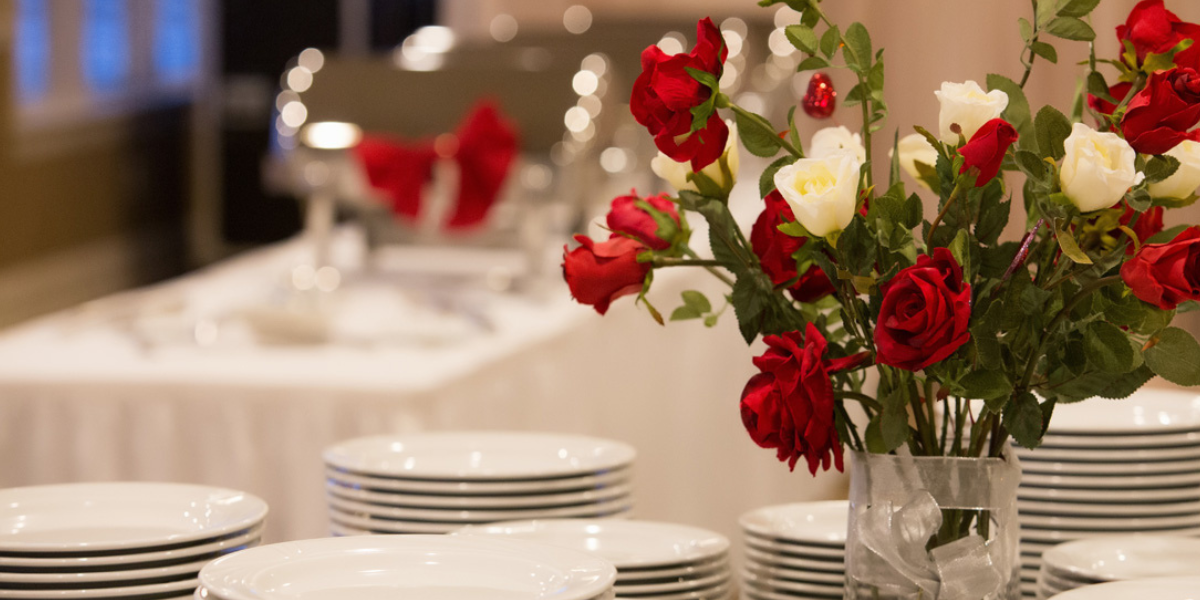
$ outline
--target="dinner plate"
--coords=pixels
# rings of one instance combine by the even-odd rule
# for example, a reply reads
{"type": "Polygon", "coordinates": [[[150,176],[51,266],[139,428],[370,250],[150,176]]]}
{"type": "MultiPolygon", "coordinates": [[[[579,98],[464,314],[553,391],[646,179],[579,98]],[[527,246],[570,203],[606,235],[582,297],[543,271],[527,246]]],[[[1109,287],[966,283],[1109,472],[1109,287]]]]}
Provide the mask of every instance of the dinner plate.
{"type": "Polygon", "coordinates": [[[180,580],[163,583],[112,587],[59,590],[16,590],[0,589],[0,599],[13,600],[76,599],[108,598],[135,598],[141,596],[156,596],[169,597],[177,594],[183,595],[197,586],[197,580],[193,577],[188,577],[180,580]]]}
{"type": "Polygon", "coordinates": [[[847,501],[827,501],[799,503],[771,506],[754,510],[740,516],[739,522],[743,529],[760,537],[809,544],[820,544],[833,547],[845,547],[849,505],[847,501]]]}
{"type": "Polygon", "coordinates": [[[1200,485],[1200,472],[1183,474],[1126,476],[1122,475],[1106,476],[1042,475],[1022,473],[1021,486],[1088,488],[1149,489],[1158,489],[1200,485]]]}
{"type": "Polygon", "coordinates": [[[1133,463],[1097,463],[1075,462],[1041,462],[1029,460],[1021,462],[1022,474],[1053,475],[1059,474],[1076,475],[1103,475],[1107,476],[1148,475],[1179,473],[1200,473],[1200,460],[1133,463]]]}
{"type": "Polygon", "coordinates": [[[758,576],[768,579],[778,579],[795,582],[841,585],[845,579],[844,573],[826,573],[818,571],[807,571],[763,565],[747,559],[744,564],[746,569],[758,576]]]}
{"type": "Polygon", "coordinates": [[[743,586],[742,589],[743,596],[752,600],[805,600],[809,599],[822,600],[842,600],[844,596],[842,591],[839,591],[835,594],[809,594],[803,595],[784,592],[777,592],[761,590],[747,586],[743,586]]]}
{"type": "Polygon", "coordinates": [[[1127,398],[1119,400],[1094,400],[1083,403],[1060,404],[1055,406],[1053,423],[1050,432],[1057,434],[1104,435],[1138,433],[1157,433],[1184,430],[1200,430],[1200,396],[1183,391],[1151,388],[1142,388],[1127,398]]]}
{"type": "Polygon", "coordinates": [[[1183,577],[1159,578],[1105,583],[1073,589],[1056,596],[1054,600],[1128,600],[1132,598],[1160,600],[1200,600],[1200,577],[1183,577]]]}
{"type": "Polygon", "coordinates": [[[244,492],[196,485],[157,483],[80,483],[16,488],[0,490],[0,553],[28,553],[102,552],[179,544],[212,538],[247,529],[264,520],[268,506],[260,499],[244,492]]]}
{"type": "Polygon", "coordinates": [[[1185,575],[1200,572],[1200,540],[1177,536],[1116,536],[1064,544],[1047,551],[1042,558],[1047,565],[1076,577],[1108,581],[1185,575]]]}
{"type": "Polygon", "coordinates": [[[1061,449],[1095,449],[1112,451],[1116,449],[1176,449],[1182,447],[1193,447],[1200,444],[1200,431],[1170,433],[1129,435],[1058,435],[1048,432],[1043,438],[1043,442],[1049,447],[1061,449]]]}
{"type": "Polygon", "coordinates": [[[374,490],[393,491],[403,493],[454,496],[484,496],[524,494],[531,495],[551,494],[574,491],[584,491],[625,484],[631,480],[631,468],[626,467],[599,474],[592,474],[568,478],[516,481],[497,481],[479,482],[418,480],[367,476],[326,468],[326,477],[341,485],[374,490]]]}
{"type": "Polygon", "coordinates": [[[1105,530],[1136,531],[1145,531],[1189,527],[1200,527],[1200,514],[1180,516],[1145,517],[1117,517],[1103,518],[1099,517],[1043,516],[1021,514],[1019,519],[1023,529],[1045,529],[1099,531],[1105,530]]]}
{"type": "Polygon", "coordinates": [[[751,546],[745,546],[744,551],[747,561],[752,561],[767,566],[786,567],[809,571],[844,574],[845,570],[844,560],[817,560],[793,558],[780,554],[760,551],[751,546]]]}
{"type": "Polygon", "coordinates": [[[1046,516],[1091,516],[1113,518],[1194,515],[1200,515],[1200,502],[1176,502],[1172,503],[1128,505],[1117,503],[1099,503],[1041,502],[1022,500],[1018,499],[1017,506],[1021,518],[1037,515],[1046,516]]]}
{"type": "MultiPolygon", "coordinates": [[[[1078,531],[1046,530],[1022,527],[1020,534],[1023,548],[1028,544],[1031,549],[1037,546],[1043,546],[1043,550],[1050,546],[1069,541],[1106,537],[1129,534],[1129,532],[1096,530],[1088,531],[1078,531]]],[[[1149,535],[1190,536],[1200,536],[1200,527],[1173,529],[1168,531],[1156,532],[1149,535]]]]}
{"type": "Polygon", "coordinates": [[[642,583],[667,578],[677,577],[682,578],[699,578],[714,574],[718,571],[728,571],[730,567],[730,562],[727,555],[723,555],[716,559],[684,566],[640,569],[619,569],[617,583],[642,583]]]}
{"type": "Polygon", "coordinates": [[[785,557],[812,560],[844,560],[845,554],[844,548],[786,543],[747,534],[742,538],[747,545],[763,552],[781,555],[785,557]]]}
{"type": "Polygon", "coordinates": [[[1155,503],[1200,500],[1200,486],[1193,486],[1152,490],[1051,488],[1029,487],[1022,486],[1017,489],[1018,500],[1067,501],[1085,503],[1105,503],[1133,505],[1149,505],[1155,503]]]}
{"type": "MultiPolygon", "coordinates": [[[[618,596],[626,598],[639,598],[643,600],[722,600],[729,597],[732,587],[732,581],[728,581],[722,584],[708,588],[675,593],[671,593],[659,595],[636,596],[618,596]]],[[[618,591],[615,595],[619,595],[618,591]]]]}
{"type": "Polygon", "coordinates": [[[627,484],[591,489],[585,491],[550,494],[507,496],[463,496],[419,495],[389,492],[378,492],[351,487],[330,481],[326,485],[327,491],[335,496],[349,500],[373,504],[415,508],[478,510],[524,508],[545,508],[598,502],[620,496],[628,496],[632,491],[632,486],[627,484]]]}
{"type": "Polygon", "coordinates": [[[341,499],[330,494],[327,499],[331,507],[347,513],[368,515],[372,518],[412,520],[431,520],[447,522],[459,521],[474,523],[523,519],[581,517],[594,515],[598,513],[613,512],[629,508],[633,501],[627,496],[621,496],[600,502],[561,507],[495,510],[413,509],[370,504],[341,499]]]}
{"type": "Polygon", "coordinates": [[[1119,449],[1106,448],[1100,449],[1060,448],[1043,445],[1034,450],[1014,447],[1015,453],[1024,465],[1027,461],[1038,462],[1076,462],[1113,464],[1118,463],[1132,463],[1200,460],[1200,445],[1169,448],[1131,449],[1119,449]]]}
{"type": "Polygon", "coordinates": [[[1039,572],[1039,585],[1045,588],[1054,590],[1058,592],[1064,591],[1091,584],[1097,582],[1087,582],[1065,579],[1057,576],[1044,569],[1039,572]]]}
{"type": "Polygon", "coordinates": [[[628,569],[645,569],[706,563],[727,553],[731,543],[724,535],[694,527],[653,521],[565,519],[498,523],[468,527],[458,531],[455,535],[476,535],[509,537],[562,546],[590,552],[607,560],[618,567],[622,578],[628,569]]]}
{"type": "Polygon", "coordinates": [[[170,550],[155,550],[107,555],[74,557],[38,557],[0,556],[0,570],[9,571],[41,569],[71,570],[81,572],[89,569],[102,570],[130,568],[129,565],[161,564],[165,562],[186,560],[195,556],[236,549],[257,544],[261,538],[263,527],[259,526],[252,529],[221,538],[211,542],[174,548],[170,550]]]}
{"type": "Polygon", "coordinates": [[[614,588],[617,595],[623,597],[631,595],[650,595],[659,596],[663,594],[674,594],[714,587],[728,583],[732,577],[731,571],[723,570],[721,572],[698,579],[678,579],[661,583],[643,583],[623,584],[618,580],[614,588]]]}
{"type": "Polygon", "coordinates": [[[323,453],[326,463],[336,468],[361,474],[382,474],[418,479],[448,480],[482,480],[486,481],[567,477],[600,473],[630,464],[637,455],[633,447],[621,442],[583,436],[530,432],[444,432],[359,438],[332,446],[323,453]]]}
{"type": "Polygon", "coordinates": [[[818,594],[823,595],[840,594],[844,588],[844,582],[834,584],[802,583],[761,577],[743,569],[742,573],[743,581],[749,586],[760,590],[773,591],[793,592],[805,594],[818,594]]]}
{"type": "Polygon", "coordinates": [[[311,599],[324,598],[382,598],[408,594],[431,598],[451,598],[457,595],[503,599],[588,600],[611,590],[617,572],[608,562],[583,552],[521,540],[473,537],[431,536],[359,536],[308,540],[263,546],[230,555],[208,564],[200,573],[200,585],[223,600],[311,599]]]}
{"type": "Polygon", "coordinates": [[[194,561],[166,566],[146,568],[132,568],[113,571],[75,572],[48,573],[44,572],[0,572],[0,586],[25,585],[50,585],[78,587],[96,582],[130,581],[161,579],[190,574],[195,574],[206,564],[226,553],[202,555],[194,561]]]}
{"type": "MultiPolygon", "coordinates": [[[[486,521],[477,523],[463,522],[417,521],[376,519],[343,512],[331,507],[330,512],[330,517],[333,522],[356,529],[369,531],[375,533],[400,533],[409,534],[413,533],[444,534],[450,533],[459,529],[466,525],[477,524],[486,524],[492,521],[486,521]]],[[[588,516],[592,518],[619,518],[631,516],[631,510],[627,509],[609,513],[600,513],[588,516]]]]}

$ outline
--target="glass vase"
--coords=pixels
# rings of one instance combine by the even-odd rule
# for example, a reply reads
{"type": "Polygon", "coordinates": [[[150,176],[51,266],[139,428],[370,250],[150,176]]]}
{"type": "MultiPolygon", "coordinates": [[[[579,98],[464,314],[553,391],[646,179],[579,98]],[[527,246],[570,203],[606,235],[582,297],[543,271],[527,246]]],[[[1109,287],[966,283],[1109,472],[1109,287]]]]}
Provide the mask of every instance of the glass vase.
{"type": "Polygon", "coordinates": [[[852,456],[849,525],[846,552],[846,599],[881,600],[1018,600],[1020,596],[1019,522],[1017,517],[1016,498],[1021,469],[1007,445],[1001,458],[920,457],[856,452],[852,456]]]}

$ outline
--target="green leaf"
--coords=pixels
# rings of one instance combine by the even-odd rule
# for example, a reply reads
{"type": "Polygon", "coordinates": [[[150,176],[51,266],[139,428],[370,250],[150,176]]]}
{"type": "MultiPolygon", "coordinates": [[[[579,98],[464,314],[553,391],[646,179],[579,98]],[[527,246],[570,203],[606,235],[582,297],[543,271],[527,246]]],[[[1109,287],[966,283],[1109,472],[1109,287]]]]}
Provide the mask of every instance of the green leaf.
{"type": "Polygon", "coordinates": [[[798,72],[828,68],[831,64],[826,59],[819,56],[810,56],[801,61],[797,67],[796,71],[798,72]]]}
{"type": "Polygon", "coordinates": [[[781,157],[766,167],[760,176],[759,181],[760,196],[765,198],[769,193],[775,189],[774,176],[782,167],[792,163],[795,159],[790,154],[781,157]]]}
{"type": "Polygon", "coordinates": [[[846,258],[847,264],[842,265],[855,275],[862,275],[870,272],[875,262],[876,246],[874,238],[867,229],[862,218],[856,216],[842,232],[837,241],[839,253],[846,258]]]}
{"type": "Polygon", "coordinates": [[[1058,11],[1058,16],[1082,18],[1086,16],[1092,12],[1101,0],[1070,0],[1063,8],[1058,11]]]}
{"type": "Polygon", "coordinates": [[[675,219],[670,215],[656,208],[648,202],[639,198],[634,204],[639,208],[646,212],[655,222],[657,226],[655,235],[660,239],[668,241],[674,240],[679,233],[679,226],[675,219]]]}
{"type": "Polygon", "coordinates": [[[979,216],[975,228],[975,236],[982,245],[995,245],[1009,220],[1011,200],[1002,201],[1003,187],[999,179],[995,179],[985,187],[979,203],[979,216]]]}
{"type": "Polygon", "coordinates": [[[1144,351],[1146,365],[1158,375],[1175,384],[1186,386],[1200,385],[1200,345],[1188,332],[1178,328],[1171,327],[1162,331],[1152,341],[1153,345],[1144,351]]]}
{"type": "Polygon", "coordinates": [[[1033,42],[1030,47],[1034,54],[1043,58],[1052,64],[1056,64],[1058,60],[1057,51],[1051,44],[1039,41],[1037,42],[1033,42]]]}
{"type": "Polygon", "coordinates": [[[680,293],[686,306],[691,308],[702,314],[711,312],[712,308],[710,302],[703,293],[692,290],[687,290],[680,293]]]}
{"type": "Polygon", "coordinates": [[[1023,18],[1019,18],[1018,21],[1019,33],[1022,40],[1027,42],[1032,38],[1033,32],[1033,27],[1027,19],[1023,18]]]}
{"type": "Polygon", "coordinates": [[[777,226],[777,230],[792,237],[812,237],[810,233],[798,222],[784,222],[777,226]]]}
{"type": "Polygon", "coordinates": [[[1062,113],[1052,106],[1048,105],[1040,110],[1034,120],[1034,127],[1039,148],[1042,157],[1049,157],[1057,161],[1065,156],[1064,143],[1071,132],[1072,126],[1069,120],[1062,113]]]}
{"type": "Polygon", "coordinates": [[[1084,351],[1089,363],[1098,371],[1116,374],[1126,373],[1134,369],[1137,365],[1135,361],[1134,349],[1130,345],[1127,335],[1114,325],[1101,321],[1093,321],[1084,331],[1084,351]]]}
{"type": "Polygon", "coordinates": [[[1027,391],[1016,396],[1008,405],[1002,414],[1002,423],[1021,446],[1032,449],[1040,445],[1043,431],[1043,414],[1042,409],[1034,395],[1027,391]]]}
{"type": "Polygon", "coordinates": [[[774,133],[774,129],[768,121],[759,115],[742,110],[735,110],[735,117],[739,135],[743,145],[748,151],[757,156],[769,158],[775,156],[781,146],[782,140],[774,133]]]}
{"type": "Polygon", "coordinates": [[[1150,158],[1147,162],[1145,169],[1145,179],[1147,183],[1157,183],[1165,180],[1175,173],[1180,167],[1180,161],[1174,157],[1166,155],[1158,155],[1150,158]]]}
{"type": "Polygon", "coordinates": [[[1093,262],[1079,246],[1072,233],[1058,222],[1056,222],[1055,229],[1055,235],[1062,252],[1078,264],[1093,264],[1093,262]]]}
{"type": "Polygon", "coordinates": [[[1169,242],[1190,226],[1184,224],[1171,227],[1162,231],[1146,240],[1142,240],[1143,244],[1161,244],[1169,242]]]}
{"type": "Polygon", "coordinates": [[[848,52],[844,51],[844,55],[848,66],[857,71],[864,73],[868,71],[871,65],[872,53],[872,42],[867,28],[860,23],[856,22],[850,25],[845,33],[844,39],[848,52]]]}
{"type": "Polygon", "coordinates": [[[1013,385],[1004,373],[999,371],[976,370],[969,373],[959,381],[964,390],[966,398],[988,400],[988,407],[998,414],[1003,408],[1004,402],[996,403],[991,401],[1002,400],[1006,401],[1013,391],[1013,385]]]}
{"type": "Polygon", "coordinates": [[[1010,79],[999,74],[988,74],[986,83],[989,90],[999,90],[1005,92],[1009,99],[1008,105],[1002,114],[1003,118],[1007,121],[1017,130],[1019,135],[1023,138],[1029,136],[1032,142],[1032,120],[1030,106],[1021,87],[1010,79]]]}
{"type": "Polygon", "coordinates": [[[705,327],[711,328],[717,325],[719,318],[719,314],[712,314],[704,318],[704,323],[705,327]]]}
{"type": "Polygon", "coordinates": [[[1110,94],[1109,87],[1103,75],[1097,71],[1093,71],[1088,74],[1087,83],[1088,93],[1113,104],[1117,104],[1120,102],[1114,99],[1110,94]]]}
{"type": "Polygon", "coordinates": [[[673,322],[700,318],[702,315],[691,307],[687,306],[680,306],[675,309],[670,316],[669,320],[673,322]]]}
{"type": "Polygon", "coordinates": [[[1044,31],[1054,36],[1069,40],[1078,41],[1085,41],[1089,42],[1095,40],[1095,32],[1087,23],[1077,18],[1068,16],[1054,18],[1046,26],[1044,31]]]}
{"type": "Polygon", "coordinates": [[[963,270],[963,276],[965,280],[969,282],[973,279],[970,236],[966,229],[959,229],[955,235],[948,248],[953,256],[958,262],[963,270]]]}
{"type": "Polygon", "coordinates": [[[1036,154],[1027,150],[1018,150],[1015,156],[1018,167],[1027,175],[1032,179],[1037,180],[1045,179],[1046,175],[1046,163],[1036,154]]]}
{"type": "Polygon", "coordinates": [[[1151,53],[1146,56],[1142,64],[1142,70],[1148,73],[1152,73],[1157,71],[1168,70],[1175,66],[1174,59],[1176,54],[1190,47],[1195,41],[1189,38],[1184,38],[1173,48],[1164,53],[1160,54],[1151,53]]]}
{"type": "Polygon", "coordinates": [[[807,54],[812,55],[818,53],[818,39],[813,29],[804,25],[788,25],[785,29],[786,36],[793,46],[807,54]]]}
{"type": "Polygon", "coordinates": [[[1151,379],[1155,377],[1155,373],[1147,366],[1143,365],[1134,370],[1119,376],[1095,395],[1103,398],[1115,400],[1129,397],[1151,379]]]}
{"type": "Polygon", "coordinates": [[[841,42],[841,35],[838,27],[835,25],[828,28],[822,36],[820,42],[820,52],[827,58],[832,58],[841,42]]]}
{"type": "Polygon", "coordinates": [[[868,425],[865,440],[869,450],[876,453],[887,453],[900,447],[907,441],[911,431],[908,422],[908,415],[903,396],[898,392],[893,392],[881,400],[884,407],[868,425]]]}
{"type": "Polygon", "coordinates": [[[713,90],[717,89],[719,85],[717,79],[713,74],[703,70],[690,67],[685,67],[686,72],[688,72],[691,77],[701,84],[713,90]]]}

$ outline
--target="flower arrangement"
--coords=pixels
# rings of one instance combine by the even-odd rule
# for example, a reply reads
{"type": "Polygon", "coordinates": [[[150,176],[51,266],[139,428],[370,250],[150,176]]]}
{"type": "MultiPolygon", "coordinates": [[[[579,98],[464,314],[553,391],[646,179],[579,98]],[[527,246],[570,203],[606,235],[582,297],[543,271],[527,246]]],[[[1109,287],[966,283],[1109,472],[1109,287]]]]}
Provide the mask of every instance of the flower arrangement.
{"type": "MultiPolygon", "coordinates": [[[[843,449],[888,454],[904,447],[914,456],[999,457],[1009,436],[1025,447],[1037,447],[1056,405],[1095,397],[1124,399],[1156,375],[1180,385],[1200,385],[1200,342],[1171,323],[1176,314],[1200,307],[1200,227],[1163,228],[1162,211],[1195,203],[1200,177],[1200,25],[1182,22],[1158,0],[1142,0],[1116,32],[1124,52],[1116,58],[1098,58],[1091,49],[1083,90],[1071,110],[1030,106],[1023,89],[1036,62],[1056,63],[1055,38],[1090,43],[1096,38],[1087,18],[1100,0],[1035,0],[1030,18],[1019,20],[1024,75],[945,84],[934,93],[941,107],[937,128],[894,137],[890,161],[871,154],[871,137],[884,131],[888,110],[884,95],[885,56],[859,22],[843,28],[827,19],[818,0],[761,0],[760,5],[785,4],[800,14],[798,23],[785,27],[787,38],[804,56],[798,71],[844,67],[857,79],[841,104],[861,110],[861,131],[827,127],[805,147],[797,133],[795,108],[782,128],[735,104],[718,86],[726,54],[721,32],[707,17],[697,24],[698,43],[690,52],[668,55],[653,45],[642,53],[643,70],[633,86],[630,108],[661,150],[653,168],[677,190],[677,195],[617,197],[608,216],[609,240],[576,236],[579,246],[564,253],[564,274],[574,298],[603,314],[614,299],[633,294],[661,325],[665,319],[645,297],[657,269],[703,267],[730,286],[725,297],[748,344],[761,336],[767,346],[741,396],[741,418],[752,440],[792,467],[802,461],[810,472],[843,466],[843,449]],[[763,210],[746,235],[727,206],[738,170],[737,138],[752,155],[773,160],[759,178],[763,210]],[[692,250],[688,214],[706,219],[711,259],[692,250]],[[937,214],[923,214],[921,199],[906,190],[903,171],[939,198],[937,214]],[[1003,240],[1000,233],[1016,217],[1013,201],[1024,204],[1024,236],[1003,240]],[[878,389],[865,389],[866,371],[878,371],[878,389]],[[846,408],[848,401],[862,406],[858,423],[846,408]]],[[[700,292],[688,291],[669,320],[701,319],[710,327],[722,312],[700,292]]],[[[817,118],[829,116],[834,98],[826,77],[818,72],[802,109],[817,118]]]]}

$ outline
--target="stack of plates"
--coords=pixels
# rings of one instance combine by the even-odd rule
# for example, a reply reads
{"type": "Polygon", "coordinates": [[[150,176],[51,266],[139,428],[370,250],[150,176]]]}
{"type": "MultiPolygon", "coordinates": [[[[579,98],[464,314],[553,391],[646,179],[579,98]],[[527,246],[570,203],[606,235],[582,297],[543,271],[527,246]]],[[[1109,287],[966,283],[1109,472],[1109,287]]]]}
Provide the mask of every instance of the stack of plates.
{"type": "Polygon", "coordinates": [[[844,561],[849,507],[846,501],[791,504],[761,508],[745,514],[739,519],[744,533],[745,553],[742,593],[747,600],[843,599],[845,571],[844,561]]]}
{"type": "Polygon", "coordinates": [[[520,432],[447,432],[354,439],[331,447],[324,452],[332,533],[339,536],[372,533],[447,533],[465,525],[524,519],[624,517],[632,507],[631,465],[636,455],[633,448],[623,443],[581,436],[520,432]]]}
{"type": "Polygon", "coordinates": [[[1193,575],[1200,572],[1200,540],[1180,537],[1126,535],[1069,542],[1052,548],[1043,554],[1038,584],[1038,598],[1044,599],[1065,591],[1089,585],[1115,581],[1193,575]]]}
{"type": "Polygon", "coordinates": [[[1024,472],[1017,497],[1022,531],[1022,589],[1026,596],[1036,595],[1041,553],[1053,546],[1066,541],[1139,532],[1164,535],[1200,535],[1200,397],[1191,394],[1145,388],[1126,400],[1092,399],[1082,403],[1057,406],[1042,446],[1034,450],[1015,448],[1024,472]]]}
{"type": "Polygon", "coordinates": [[[647,600],[724,600],[732,596],[732,577],[728,553],[730,541],[718,533],[682,525],[643,521],[579,520],[526,521],[467,527],[455,534],[462,536],[497,536],[521,539],[560,546],[591,553],[613,564],[618,569],[614,590],[617,598],[641,598],[647,600]]]}
{"type": "Polygon", "coordinates": [[[197,584],[197,573],[211,560],[259,543],[268,506],[260,499],[238,491],[189,485],[145,483],[107,483],[103,484],[77,484],[14,488],[0,491],[0,599],[89,598],[118,598],[141,600],[190,597],[197,584]]]}
{"type": "Polygon", "coordinates": [[[1129,600],[1133,599],[1172,600],[1200,600],[1200,577],[1191,576],[1148,579],[1107,583],[1079,588],[1054,596],[1055,600],[1129,600]]]}
{"type": "Polygon", "coordinates": [[[247,550],[210,563],[200,573],[200,586],[195,592],[196,599],[221,600],[293,600],[297,599],[380,600],[392,598],[419,598],[445,600],[610,600],[616,572],[610,564],[589,554],[522,540],[413,535],[330,538],[282,543],[247,550]]]}

